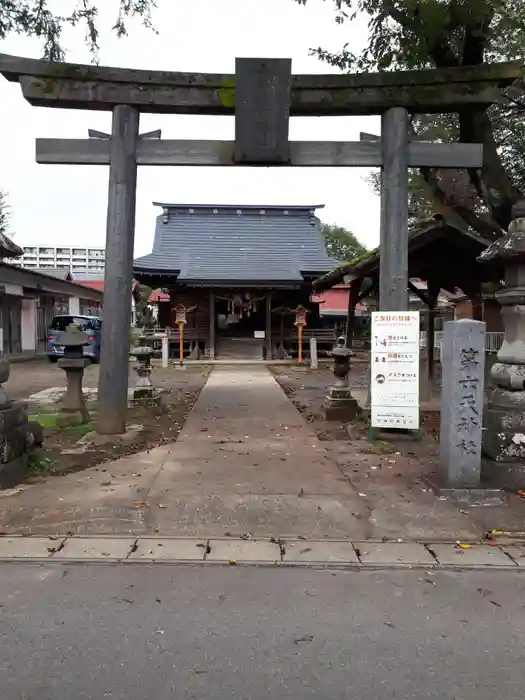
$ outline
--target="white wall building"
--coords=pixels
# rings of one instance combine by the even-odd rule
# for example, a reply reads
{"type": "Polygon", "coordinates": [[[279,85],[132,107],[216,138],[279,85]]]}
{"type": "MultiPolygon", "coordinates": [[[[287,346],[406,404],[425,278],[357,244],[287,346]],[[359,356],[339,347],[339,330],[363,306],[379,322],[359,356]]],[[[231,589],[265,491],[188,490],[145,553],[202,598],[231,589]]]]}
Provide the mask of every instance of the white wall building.
{"type": "Polygon", "coordinates": [[[105,262],[105,249],[96,247],[34,245],[22,246],[24,253],[21,258],[10,260],[11,264],[19,266],[25,269],[29,269],[45,271],[47,269],[60,269],[90,273],[103,273],[105,262]]]}

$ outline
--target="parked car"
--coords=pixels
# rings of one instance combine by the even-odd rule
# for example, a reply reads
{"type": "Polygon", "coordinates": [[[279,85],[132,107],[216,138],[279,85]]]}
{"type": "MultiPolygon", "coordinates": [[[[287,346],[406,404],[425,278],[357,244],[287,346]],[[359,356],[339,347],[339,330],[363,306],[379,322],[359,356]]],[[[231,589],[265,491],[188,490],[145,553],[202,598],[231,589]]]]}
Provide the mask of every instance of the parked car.
{"type": "Polygon", "coordinates": [[[70,315],[58,315],[53,318],[47,334],[47,354],[50,362],[56,362],[60,357],[64,355],[64,346],[53,344],[59,337],[60,332],[65,331],[69,325],[74,324],[89,335],[89,345],[84,346],[83,350],[83,354],[94,362],[98,362],[100,355],[102,322],[100,318],[92,316],[70,315]]]}

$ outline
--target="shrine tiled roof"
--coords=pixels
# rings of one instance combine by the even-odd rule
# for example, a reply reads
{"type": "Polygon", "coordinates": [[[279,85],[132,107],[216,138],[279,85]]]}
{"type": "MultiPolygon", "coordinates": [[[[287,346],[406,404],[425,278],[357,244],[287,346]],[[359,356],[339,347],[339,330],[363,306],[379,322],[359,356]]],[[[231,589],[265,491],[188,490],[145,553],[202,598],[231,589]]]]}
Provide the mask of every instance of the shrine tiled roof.
{"type": "Polygon", "coordinates": [[[23,255],[23,251],[21,247],[14,243],[8,236],[3,233],[0,233],[0,259],[10,258],[15,257],[19,257],[23,255]]]}
{"type": "Polygon", "coordinates": [[[175,275],[178,281],[188,284],[210,283],[285,282],[297,283],[307,278],[314,278],[332,269],[337,263],[327,255],[321,230],[321,224],[314,212],[319,206],[306,206],[184,205],[154,203],[164,211],[157,217],[153,250],[151,254],[138,258],[134,262],[134,274],[175,275]]]}

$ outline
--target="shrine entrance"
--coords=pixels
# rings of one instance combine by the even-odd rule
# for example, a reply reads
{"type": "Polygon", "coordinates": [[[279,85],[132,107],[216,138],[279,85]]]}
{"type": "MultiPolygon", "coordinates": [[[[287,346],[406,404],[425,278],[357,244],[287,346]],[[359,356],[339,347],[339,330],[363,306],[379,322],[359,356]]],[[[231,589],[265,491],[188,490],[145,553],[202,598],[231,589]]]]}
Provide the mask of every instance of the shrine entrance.
{"type": "Polygon", "coordinates": [[[253,290],[238,290],[234,294],[226,295],[217,294],[215,298],[215,310],[216,340],[215,357],[219,360],[232,359],[239,360],[264,360],[268,356],[266,340],[268,306],[268,292],[260,294],[253,290]]]}
{"type": "Polygon", "coordinates": [[[381,310],[406,310],[408,302],[408,167],[481,169],[483,162],[483,145],[409,142],[409,115],[457,112],[472,106],[487,107],[499,99],[501,89],[521,77],[519,64],[500,64],[392,73],[292,75],[290,59],[237,58],[235,75],[176,73],[69,64],[59,64],[0,54],[0,71],[6,79],[20,83],[24,97],[35,106],[112,111],[112,133],[90,131],[88,139],[36,139],[37,163],[109,165],[109,183],[104,300],[105,331],[102,344],[99,386],[98,429],[102,434],[124,433],[126,423],[131,286],[132,282],[137,165],[213,166],[380,167],[382,171],[380,244],[383,252],[379,277],[380,305],[381,310]],[[378,114],[382,117],[381,141],[341,142],[289,142],[289,116],[352,116],[378,114]],[[172,114],[235,115],[235,141],[189,140],[160,140],[160,131],[139,134],[140,112],[172,114]]]}

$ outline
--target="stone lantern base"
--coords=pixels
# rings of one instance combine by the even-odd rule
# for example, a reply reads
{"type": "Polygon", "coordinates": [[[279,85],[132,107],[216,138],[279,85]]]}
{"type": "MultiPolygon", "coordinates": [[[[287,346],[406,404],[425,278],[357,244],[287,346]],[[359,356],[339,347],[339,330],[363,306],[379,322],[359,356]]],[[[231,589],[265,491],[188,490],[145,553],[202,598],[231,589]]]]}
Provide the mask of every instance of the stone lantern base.
{"type": "Polygon", "coordinates": [[[43,439],[43,432],[41,426],[28,421],[26,404],[10,401],[1,385],[9,378],[9,362],[4,358],[0,356],[0,489],[12,488],[26,477],[28,453],[33,449],[42,445],[43,439]]]}
{"type": "Polygon", "coordinates": [[[324,409],[325,419],[328,421],[349,421],[353,420],[360,415],[361,411],[360,407],[357,401],[352,395],[349,388],[334,386],[330,388],[325,400],[324,409]]]}
{"type": "Polygon", "coordinates": [[[506,390],[499,387],[492,391],[485,411],[484,424],[483,450],[484,456],[482,467],[482,473],[484,480],[506,489],[525,488],[525,392],[506,390]]]}
{"type": "Polygon", "coordinates": [[[9,406],[0,408],[0,489],[10,488],[20,482],[26,475],[28,453],[33,449],[42,445],[43,439],[43,432],[41,426],[28,421],[26,404],[14,403],[9,406]]]}
{"type": "Polygon", "coordinates": [[[525,199],[520,199],[512,206],[512,218],[507,234],[496,240],[479,256],[478,260],[491,266],[494,279],[500,280],[504,277],[504,283],[495,295],[501,307],[501,314],[505,330],[504,340],[497,354],[497,360],[491,369],[490,375],[495,387],[490,394],[484,417],[482,477],[504,488],[525,488],[525,199]]]}

